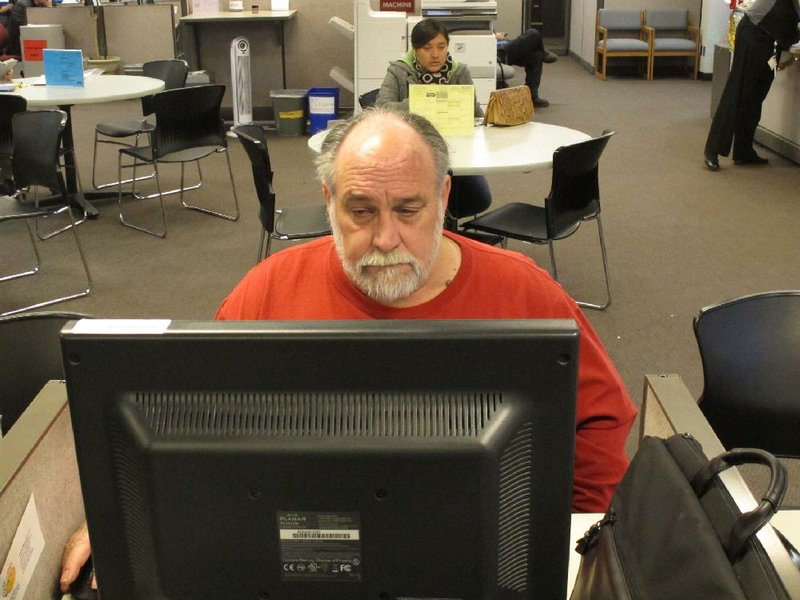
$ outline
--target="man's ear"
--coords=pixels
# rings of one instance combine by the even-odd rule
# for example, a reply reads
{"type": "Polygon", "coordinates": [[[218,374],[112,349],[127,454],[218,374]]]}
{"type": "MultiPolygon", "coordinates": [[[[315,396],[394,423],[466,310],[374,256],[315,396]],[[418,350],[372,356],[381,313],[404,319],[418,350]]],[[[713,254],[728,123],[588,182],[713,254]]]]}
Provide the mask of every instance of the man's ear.
{"type": "Polygon", "coordinates": [[[325,199],[326,205],[329,206],[332,201],[332,195],[330,190],[327,185],[328,184],[322,183],[322,189],[323,195],[325,199]]]}
{"type": "Polygon", "coordinates": [[[442,200],[444,207],[445,211],[447,210],[452,183],[452,176],[449,170],[443,182],[442,191],[442,200]]]}

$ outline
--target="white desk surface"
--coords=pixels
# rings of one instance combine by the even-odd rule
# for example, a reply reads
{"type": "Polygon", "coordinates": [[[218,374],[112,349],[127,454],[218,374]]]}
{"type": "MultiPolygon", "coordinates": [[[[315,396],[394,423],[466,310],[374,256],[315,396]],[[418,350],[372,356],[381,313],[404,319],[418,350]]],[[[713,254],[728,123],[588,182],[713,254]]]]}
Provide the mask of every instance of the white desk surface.
{"type": "Polygon", "coordinates": [[[196,13],[182,17],[180,21],[184,23],[213,22],[218,22],[231,20],[246,21],[284,21],[294,18],[298,9],[291,9],[282,11],[264,10],[259,10],[256,14],[250,10],[236,11],[223,11],[196,13]]]}
{"type": "Polygon", "coordinates": [[[148,77],[125,75],[100,75],[87,78],[84,87],[35,85],[30,85],[36,78],[15,79],[14,83],[22,83],[24,87],[17,88],[12,94],[20,95],[26,98],[29,106],[35,107],[101,103],[143,97],[163,90],[165,85],[162,80],[148,77]]]}
{"type": "MultiPolygon", "coordinates": [[[[483,175],[497,173],[522,172],[551,168],[553,152],[559,147],[590,139],[590,136],[580,131],[561,126],[533,122],[511,127],[476,126],[470,134],[444,136],[449,146],[451,167],[455,175],[483,175]]],[[[309,148],[318,153],[326,136],[328,129],[311,136],[308,142],[309,148]]]]}
{"type": "MultiPolygon", "coordinates": [[[[568,572],[568,581],[566,598],[569,599],[576,579],[581,557],[574,549],[576,541],[581,538],[589,528],[603,517],[603,513],[574,513],[571,518],[570,543],[570,556],[568,572]]],[[[774,517],[772,521],[795,546],[800,546],[800,510],[779,511],[774,517]]],[[[61,600],[72,600],[72,596],[68,594],[63,596],[61,600]]]]}

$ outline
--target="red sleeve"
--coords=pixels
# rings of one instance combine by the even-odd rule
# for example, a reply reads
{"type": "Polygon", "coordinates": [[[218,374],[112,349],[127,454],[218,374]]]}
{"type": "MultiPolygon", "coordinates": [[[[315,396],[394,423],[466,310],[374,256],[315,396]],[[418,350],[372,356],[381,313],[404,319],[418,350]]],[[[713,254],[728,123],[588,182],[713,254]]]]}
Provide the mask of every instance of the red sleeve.
{"type": "Polygon", "coordinates": [[[581,332],[577,412],[576,421],[575,468],[572,508],[574,512],[605,512],[616,487],[624,474],[629,463],[625,450],[625,444],[634,421],[637,411],[619,375],[596,334],[580,310],[576,315],[581,332]]]}

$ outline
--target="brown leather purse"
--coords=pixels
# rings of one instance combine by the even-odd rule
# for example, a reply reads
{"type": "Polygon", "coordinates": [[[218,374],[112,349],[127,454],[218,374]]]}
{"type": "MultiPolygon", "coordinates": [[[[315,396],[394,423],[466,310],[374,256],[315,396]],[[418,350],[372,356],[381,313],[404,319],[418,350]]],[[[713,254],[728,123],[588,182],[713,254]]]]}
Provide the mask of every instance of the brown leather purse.
{"type": "Polygon", "coordinates": [[[529,87],[524,85],[491,91],[484,121],[484,125],[491,124],[499,126],[510,126],[522,124],[533,120],[534,108],[529,87]]]}

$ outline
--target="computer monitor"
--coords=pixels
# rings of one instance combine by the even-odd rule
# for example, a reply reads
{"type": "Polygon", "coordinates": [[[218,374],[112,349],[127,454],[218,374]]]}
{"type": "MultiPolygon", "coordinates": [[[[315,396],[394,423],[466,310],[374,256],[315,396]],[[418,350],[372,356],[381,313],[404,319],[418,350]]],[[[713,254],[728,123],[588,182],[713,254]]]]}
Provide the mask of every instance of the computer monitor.
{"type": "Polygon", "coordinates": [[[102,599],[395,600],[406,599],[499,600],[566,597],[574,450],[578,331],[571,320],[286,322],[195,322],[83,320],[64,327],[62,344],[78,462],[96,572],[102,599]]]}

